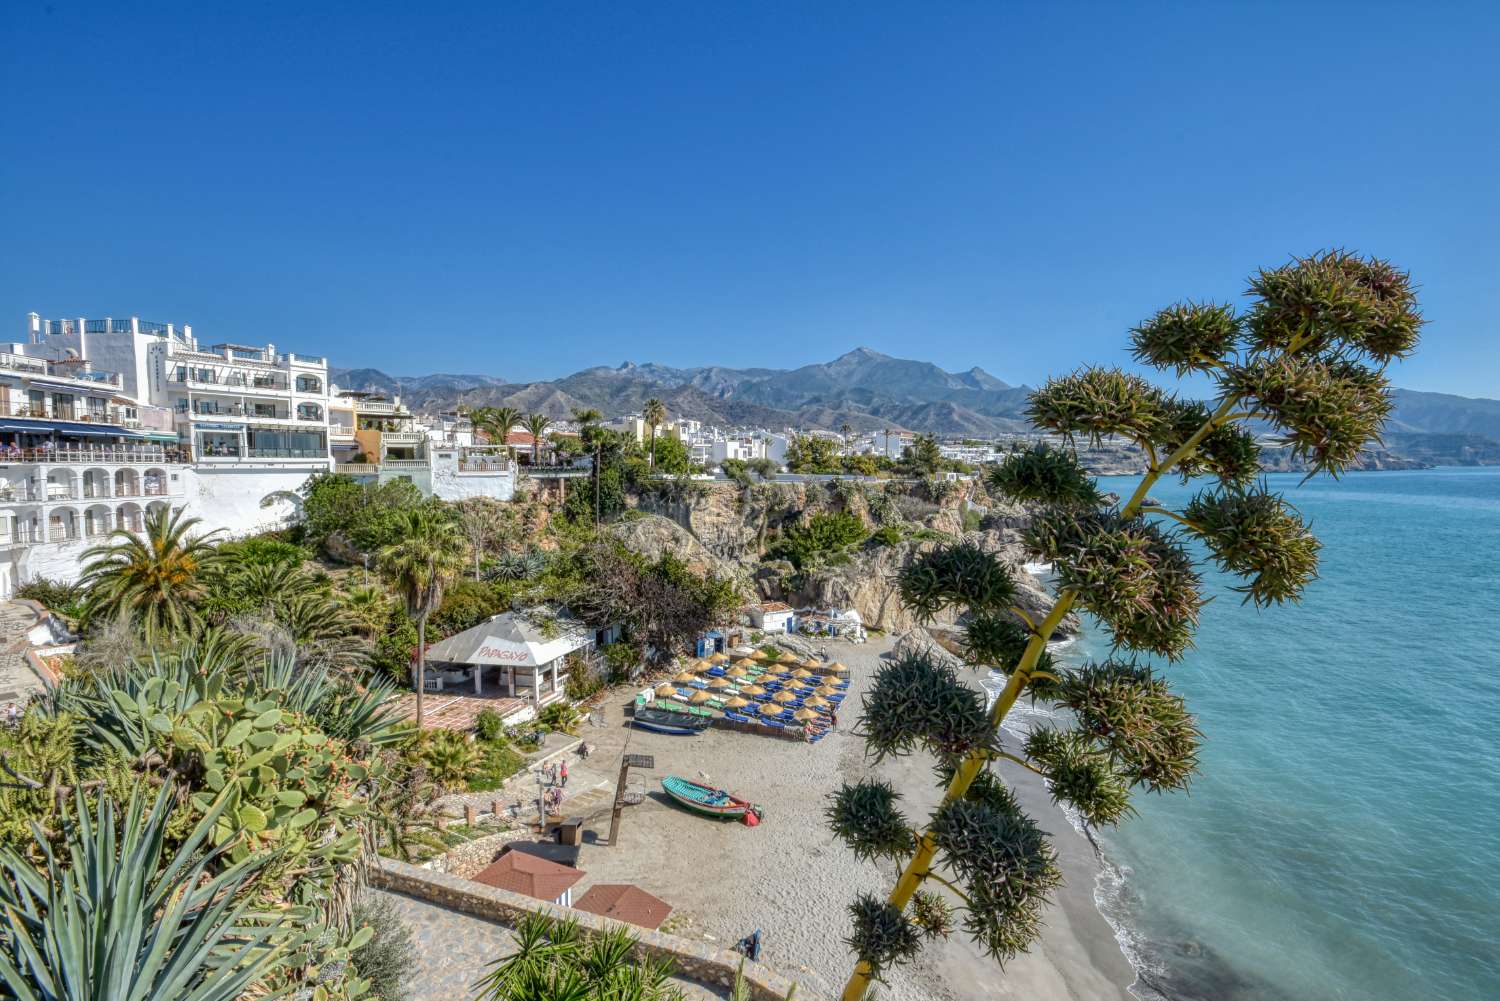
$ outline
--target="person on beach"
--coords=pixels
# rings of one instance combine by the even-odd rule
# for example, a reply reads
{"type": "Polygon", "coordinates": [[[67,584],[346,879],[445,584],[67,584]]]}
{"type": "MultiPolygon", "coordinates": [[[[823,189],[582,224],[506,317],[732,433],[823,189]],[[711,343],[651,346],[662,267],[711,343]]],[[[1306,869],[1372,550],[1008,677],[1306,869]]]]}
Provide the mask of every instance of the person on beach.
{"type": "Polygon", "coordinates": [[[561,763],[559,773],[560,785],[565,788],[568,780],[568,767],[566,761],[561,763]]]}

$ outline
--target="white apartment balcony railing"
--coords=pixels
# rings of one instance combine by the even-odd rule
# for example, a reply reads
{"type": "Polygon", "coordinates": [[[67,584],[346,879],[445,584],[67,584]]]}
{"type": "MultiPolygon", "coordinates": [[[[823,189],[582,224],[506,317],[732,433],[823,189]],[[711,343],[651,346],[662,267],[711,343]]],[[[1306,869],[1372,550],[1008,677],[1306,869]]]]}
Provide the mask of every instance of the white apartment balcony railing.
{"type": "Polygon", "coordinates": [[[403,405],[398,405],[387,402],[373,402],[356,400],[354,405],[357,414],[383,415],[393,415],[410,416],[408,409],[403,405]]]}
{"type": "Polygon", "coordinates": [[[238,405],[220,406],[205,405],[195,402],[193,406],[189,407],[180,403],[175,410],[178,415],[188,415],[192,417],[211,420],[233,418],[268,421],[287,422],[293,419],[290,413],[272,410],[268,412],[238,405]]]}
{"type": "Polygon", "coordinates": [[[67,463],[177,464],[187,462],[189,458],[179,450],[145,446],[122,445],[118,446],[104,446],[21,449],[0,448],[0,463],[67,463]]]}
{"type": "Polygon", "coordinates": [[[335,468],[335,472],[350,475],[373,475],[378,473],[380,466],[370,463],[338,463],[335,468]]]}
{"type": "Polygon", "coordinates": [[[502,459],[471,457],[459,460],[458,466],[459,472],[470,473],[476,473],[497,474],[511,472],[513,468],[512,464],[506,460],[502,459]]]}
{"type": "Polygon", "coordinates": [[[388,458],[382,460],[380,465],[384,467],[411,469],[425,469],[431,467],[428,459],[392,459],[388,458]]]}
{"type": "Polygon", "coordinates": [[[208,392],[223,393],[229,395],[247,394],[278,395],[285,394],[290,390],[287,384],[273,380],[258,380],[215,377],[208,373],[174,373],[166,379],[171,384],[184,386],[208,392]]]}
{"type": "MultiPolygon", "coordinates": [[[[102,411],[82,409],[74,407],[56,407],[49,397],[44,403],[36,404],[14,400],[0,405],[0,415],[9,417],[64,421],[99,424],[123,425],[124,420],[120,415],[119,408],[109,408],[102,411]]],[[[139,427],[139,421],[135,419],[134,424],[139,427]]]]}
{"type": "Polygon", "coordinates": [[[0,368],[13,371],[43,375],[47,375],[47,364],[42,360],[8,352],[0,352],[0,368]]]}
{"type": "Polygon", "coordinates": [[[326,358],[322,356],[313,356],[292,352],[288,352],[286,356],[290,361],[302,364],[322,366],[327,366],[326,358]]]}
{"type": "Polygon", "coordinates": [[[383,442],[390,444],[415,443],[420,443],[428,440],[428,435],[421,431],[386,431],[381,433],[383,442]]]}

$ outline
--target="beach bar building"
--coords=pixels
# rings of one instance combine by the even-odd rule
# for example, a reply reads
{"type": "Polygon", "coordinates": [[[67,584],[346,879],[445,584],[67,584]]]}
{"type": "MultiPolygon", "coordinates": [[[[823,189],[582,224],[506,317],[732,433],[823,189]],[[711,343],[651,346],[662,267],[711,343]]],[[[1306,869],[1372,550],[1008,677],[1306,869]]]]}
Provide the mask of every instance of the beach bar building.
{"type": "Polygon", "coordinates": [[[598,666],[599,647],[618,639],[619,627],[596,630],[566,613],[552,614],[543,610],[504,612],[430,646],[426,654],[431,667],[427,686],[433,690],[472,685],[474,695],[490,694],[526,699],[538,709],[563,697],[571,663],[598,666]]]}
{"type": "Polygon", "coordinates": [[[772,601],[752,607],[750,611],[752,621],[756,628],[767,633],[796,633],[795,612],[787,603],[772,601]]]}

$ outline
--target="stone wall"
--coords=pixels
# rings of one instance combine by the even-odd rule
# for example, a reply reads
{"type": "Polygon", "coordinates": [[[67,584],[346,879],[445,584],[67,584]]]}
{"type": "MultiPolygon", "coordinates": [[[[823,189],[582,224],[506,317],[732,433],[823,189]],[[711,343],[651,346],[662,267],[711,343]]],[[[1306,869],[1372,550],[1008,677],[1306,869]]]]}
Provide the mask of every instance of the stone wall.
{"type": "MultiPolygon", "coordinates": [[[[383,857],[370,869],[369,880],[374,887],[423,900],[449,909],[512,927],[529,913],[543,913],[555,918],[575,921],[585,934],[607,933],[623,927],[637,940],[636,957],[671,961],[676,976],[718,988],[730,987],[743,958],[731,950],[713,948],[657,931],[651,931],[575,909],[568,908],[383,857]]],[[[743,961],[743,973],[752,1001],[783,1001],[795,985],[797,1001],[822,1001],[800,985],[758,963],[743,961]]]]}
{"type": "Polygon", "coordinates": [[[449,874],[469,880],[497,859],[503,847],[514,840],[530,840],[533,836],[528,828],[519,827],[484,836],[460,845],[424,866],[430,870],[449,874]]]}

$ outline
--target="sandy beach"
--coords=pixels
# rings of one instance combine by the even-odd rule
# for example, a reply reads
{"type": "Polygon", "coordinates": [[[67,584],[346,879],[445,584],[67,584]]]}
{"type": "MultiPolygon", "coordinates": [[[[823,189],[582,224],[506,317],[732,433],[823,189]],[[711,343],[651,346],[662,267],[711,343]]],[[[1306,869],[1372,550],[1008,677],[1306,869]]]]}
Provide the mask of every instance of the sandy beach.
{"type": "MultiPolygon", "coordinates": [[[[860,740],[849,733],[863,692],[892,639],[877,636],[864,645],[829,643],[829,654],[851,667],[851,696],[841,717],[843,730],[813,746],[715,729],[696,737],[676,737],[628,728],[620,698],[605,705],[603,727],[586,726],[584,736],[598,750],[585,763],[571,758],[570,796],[613,785],[622,751],[654,755],[655,771],[632,773],[648,792],[646,802],[626,809],[619,846],[608,846],[608,808],[593,811],[579,867],[588,874],[579,891],[594,883],[635,882],[676,907],[667,929],[728,945],[757,928],[763,931],[763,960],[827,998],[835,998],[852,964],[843,938],[847,925],[846,905],[862,890],[884,895],[894,880],[892,869],[858,862],[827,829],[822,816],[827,796],[843,779],[877,771],[907,795],[908,816],[924,815],[938,800],[929,758],[916,756],[870,769],[860,740]],[[764,807],[766,817],[758,828],[711,820],[676,807],[661,794],[658,780],[669,773],[721,786],[764,807]]],[[[1002,969],[957,933],[949,941],[929,946],[918,964],[893,972],[879,996],[888,1000],[1028,998],[1032,1001],[1126,1001],[1134,974],[1092,898],[1098,867],[1092,845],[1072,828],[1036,776],[1015,767],[1006,773],[1027,809],[1054,838],[1067,880],[1050,910],[1041,944],[1002,969]]]]}

